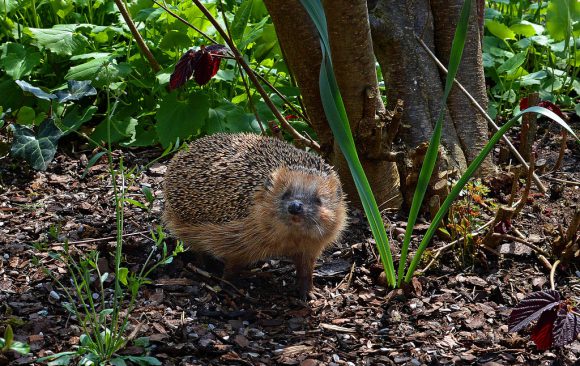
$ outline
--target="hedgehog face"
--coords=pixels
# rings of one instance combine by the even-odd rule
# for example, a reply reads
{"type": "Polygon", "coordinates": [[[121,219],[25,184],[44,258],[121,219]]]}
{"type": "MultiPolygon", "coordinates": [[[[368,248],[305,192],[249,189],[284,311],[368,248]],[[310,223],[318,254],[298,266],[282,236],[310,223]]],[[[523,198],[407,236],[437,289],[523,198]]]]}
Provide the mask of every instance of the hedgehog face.
{"type": "Polygon", "coordinates": [[[344,224],[345,210],[344,200],[340,182],[335,174],[330,174],[314,170],[282,167],[276,170],[272,175],[266,186],[274,204],[274,214],[280,219],[276,222],[281,223],[292,236],[310,237],[320,240],[328,239],[332,241],[336,238],[326,238],[341,230],[344,224]]]}

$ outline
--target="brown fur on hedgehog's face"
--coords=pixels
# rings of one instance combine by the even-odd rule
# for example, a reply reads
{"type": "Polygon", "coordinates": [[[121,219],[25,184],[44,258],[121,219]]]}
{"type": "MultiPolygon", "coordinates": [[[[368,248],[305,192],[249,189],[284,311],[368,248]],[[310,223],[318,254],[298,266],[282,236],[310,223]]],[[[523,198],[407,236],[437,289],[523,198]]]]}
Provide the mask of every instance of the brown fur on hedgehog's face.
{"type": "Polygon", "coordinates": [[[266,184],[266,189],[273,205],[272,210],[277,219],[276,221],[294,235],[334,241],[335,237],[331,238],[328,236],[334,236],[342,230],[344,226],[346,211],[343,194],[340,182],[335,173],[330,174],[310,169],[293,168],[281,167],[274,171],[266,184]]]}

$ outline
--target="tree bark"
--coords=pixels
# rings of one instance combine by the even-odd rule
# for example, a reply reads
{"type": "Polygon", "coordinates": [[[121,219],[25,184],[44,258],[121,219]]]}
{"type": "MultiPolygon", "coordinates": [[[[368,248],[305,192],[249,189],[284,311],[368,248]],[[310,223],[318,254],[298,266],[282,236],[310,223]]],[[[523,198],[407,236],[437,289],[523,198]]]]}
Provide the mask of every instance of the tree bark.
{"type": "MultiPolygon", "coordinates": [[[[385,148],[390,150],[390,143],[395,137],[391,135],[372,138],[364,135],[381,123],[381,116],[387,112],[380,96],[375,66],[375,62],[366,0],[324,0],[323,3],[326,16],[334,71],[357,147],[360,159],[378,204],[381,208],[398,208],[400,204],[399,179],[395,163],[369,156],[369,152],[378,151],[385,148]]],[[[346,162],[335,143],[335,151],[333,163],[339,172],[351,200],[356,190],[346,162]]],[[[392,131],[394,135],[398,131],[392,131]]]]}
{"type": "MultiPolygon", "coordinates": [[[[466,156],[468,163],[472,162],[477,155],[484,147],[488,137],[488,131],[487,120],[471,105],[468,98],[454,85],[447,103],[448,109],[459,138],[460,145],[466,156]]],[[[478,6],[472,6],[468,27],[467,36],[462,58],[456,78],[485,110],[488,106],[482,57],[482,29],[480,25],[480,15],[478,6]]],[[[430,0],[434,21],[434,35],[436,54],[441,62],[446,65],[449,63],[449,57],[456,27],[460,16],[463,0],[430,0]]],[[[491,157],[482,164],[481,171],[488,172],[492,170],[491,157]]],[[[445,80],[446,75],[441,74],[441,79],[445,80]]]]}

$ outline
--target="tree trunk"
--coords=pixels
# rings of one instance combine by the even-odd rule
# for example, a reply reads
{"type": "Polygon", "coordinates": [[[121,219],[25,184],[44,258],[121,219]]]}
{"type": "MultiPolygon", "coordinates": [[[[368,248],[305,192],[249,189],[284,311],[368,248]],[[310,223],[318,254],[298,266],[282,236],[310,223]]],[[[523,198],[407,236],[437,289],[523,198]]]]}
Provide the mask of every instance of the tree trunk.
{"type": "MultiPolygon", "coordinates": [[[[444,64],[448,63],[450,48],[463,0],[405,0],[323,0],[327,21],[334,69],[361,161],[380,207],[398,207],[400,203],[400,190],[409,203],[425,149],[424,143],[429,140],[441,107],[445,78],[429,55],[421,46],[417,38],[422,39],[444,64]],[[407,158],[404,163],[398,162],[401,176],[400,181],[391,148],[395,136],[400,139],[407,158]],[[381,67],[387,90],[387,109],[383,103],[379,91],[375,66],[375,55],[381,67]],[[398,122],[385,110],[395,110],[401,99],[403,103],[400,132],[398,122]]],[[[298,0],[264,0],[270,13],[287,63],[301,90],[306,111],[320,140],[325,156],[338,170],[350,200],[358,204],[358,196],[346,163],[332,137],[321,103],[318,82],[321,58],[320,47],[315,27],[298,0]]],[[[476,155],[487,140],[487,123],[471,106],[458,88],[454,88],[446,105],[439,165],[433,186],[440,186],[449,172],[463,171],[476,155]]],[[[485,108],[486,98],[481,51],[482,29],[477,7],[473,8],[468,37],[458,78],[472,94],[485,108]]]]}
{"type": "MultiPolygon", "coordinates": [[[[385,108],[381,100],[379,92],[366,6],[366,1],[341,1],[328,2],[326,8],[333,63],[337,79],[345,105],[361,161],[378,203],[382,208],[399,207],[400,201],[398,174],[394,164],[370,155],[389,148],[394,135],[387,136],[377,133],[370,133],[382,119],[376,116],[385,114],[385,108]],[[367,146],[363,151],[361,145],[367,146]]],[[[323,146],[331,139],[326,137],[331,133],[325,117],[320,98],[319,82],[321,55],[318,35],[314,26],[298,0],[266,0],[265,2],[274,23],[277,35],[287,63],[301,91],[308,116],[323,146]]],[[[351,202],[359,205],[359,198],[347,164],[337,144],[333,143],[332,151],[324,150],[326,154],[325,158],[335,166],[341,178],[345,191],[351,202]]]]}

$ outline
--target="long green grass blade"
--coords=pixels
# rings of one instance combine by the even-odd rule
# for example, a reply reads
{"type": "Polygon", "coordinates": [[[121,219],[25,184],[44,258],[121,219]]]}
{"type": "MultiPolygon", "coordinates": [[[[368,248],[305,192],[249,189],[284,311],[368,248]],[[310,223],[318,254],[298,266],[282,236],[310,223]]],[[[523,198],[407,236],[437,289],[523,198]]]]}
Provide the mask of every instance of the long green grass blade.
{"type": "Polygon", "coordinates": [[[347,162],[360,198],[372,232],[376,242],[389,285],[394,287],[396,282],[393,259],[382,219],[372,191],[357,154],[347,115],[334,74],[331,58],[326,20],[321,2],[317,0],[301,0],[302,4],[312,19],[320,35],[323,58],[321,66],[319,82],[322,102],[326,115],[335,138],[347,162]]]}
{"type": "Polygon", "coordinates": [[[506,123],[497,131],[470,165],[455,185],[443,203],[433,219],[425,235],[422,240],[416,253],[409,267],[404,280],[407,283],[411,281],[415,270],[423,253],[436,231],[441,221],[452,203],[481,164],[493,148],[502,137],[518,120],[523,113],[539,113],[551,119],[559,124],[578,140],[578,137],[570,127],[561,118],[551,111],[542,107],[535,106],[526,109],[515,116],[506,123]]]}
{"type": "MultiPolygon", "coordinates": [[[[469,17],[471,9],[471,0],[466,0],[463,5],[456,31],[453,39],[447,76],[445,85],[444,94],[441,103],[441,107],[427,151],[422,166],[414,194],[402,247],[401,252],[401,256],[398,269],[398,277],[397,286],[400,286],[403,276],[407,260],[408,249],[410,244],[412,232],[422,204],[429,182],[436,164],[447,100],[451,90],[459,66],[463,51],[467,32],[469,17]]],[[[419,253],[417,251],[415,258],[419,253]]]]}

